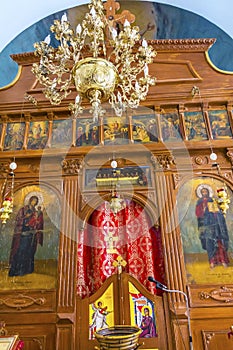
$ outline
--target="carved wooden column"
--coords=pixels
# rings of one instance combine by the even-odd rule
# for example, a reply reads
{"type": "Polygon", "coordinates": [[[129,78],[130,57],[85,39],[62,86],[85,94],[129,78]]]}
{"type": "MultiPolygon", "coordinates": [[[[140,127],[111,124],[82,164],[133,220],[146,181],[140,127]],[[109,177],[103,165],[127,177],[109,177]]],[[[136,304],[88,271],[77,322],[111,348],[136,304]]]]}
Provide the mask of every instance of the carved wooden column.
{"type": "Polygon", "coordinates": [[[64,179],[63,186],[63,196],[61,230],[59,261],[59,277],[58,300],[58,316],[60,320],[57,325],[57,349],[64,349],[64,344],[70,349],[75,349],[75,309],[76,291],[77,247],[78,218],[80,197],[79,184],[79,173],[83,159],[75,158],[63,160],[62,165],[64,179]]]}
{"type": "Polygon", "coordinates": [[[3,142],[4,140],[4,136],[6,131],[7,123],[8,118],[7,115],[1,115],[0,118],[2,122],[2,128],[0,138],[0,150],[1,152],[4,148],[3,142]]]}
{"type": "Polygon", "coordinates": [[[233,107],[233,101],[229,101],[227,104],[227,110],[229,118],[229,122],[231,127],[231,130],[233,130],[233,111],[232,113],[233,107]]]}
{"type": "Polygon", "coordinates": [[[54,114],[53,112],[48,112],[47,115],[48,123],[48,127],[49,131],[48,134],[49,136],[47,142],[47,147],[50,148],[51,148],[51,143],[52,133],[52,129],[54,114]]]}
{"type": "Polygon", "coordinates": [[[7,190],[7,174],[9,170],[9,161],[5,161],[0,163],[0,203],[1,205],[5,194],[7,190]]]}
{"type": "Polygon", "coordinates": [[[182,135],[184,140],[188,140],[188,137],[187,132],[185,126],[185,112],[186,108],[185,108],[184,104],[179,104],[178,108],[180,119],[180,129],[181,135],[182,135]]]}
{"type": "Polygon", "coordinates": [[[228,158],[231,163],[232,169],[233,167],[233,148],[227,148],[227,153],[226,154],[228,158]]]}
{"type": "Polygon", "coordinates": [[[28,113],[24,113],[25,127],[25,133],[24,137],[23,148],[24,150],[27,149],[27,134],[28,136],[30,126],[31,114],[27,112],[28,113]]]}
{"type": "MultiPolygon", "coordinates": [[[[166,276],[169,289],[178,290],[186,292],[182,276],[185,276],[185,271],[183,262],[182,245],[180,235],[178,215],[176,205],[176,201],[174,175],[177,174],[176,166],[174,158],[171,152],[166,151],[162,153],[153,152],[152,161],[155,172],[155,183],[158,200],[162,238],[164,249],[164,256],[166,276]]],[[[184,296],[180,293],[174,293],[170,292],[168,295],[168,300],[170,300],[170,310],[173,314],[173,328],[176,344],[180,344],[180,349],[182,346],[182,338],[187,342],[186,346],[189,347],[188,338],[188,322],[186,320],[186,302],[184,296]],[[182,318],[183,319],[181,329],[183,336],[181,337],[180,331],[177,326],[177,317],[182,318]]]]}
{"type": "MultiPolygon", "coordinates": [[[[165,152],[162,154],[153,154],[152,159],[155,171],[156,187],[158,198],[158,202],[159,206],[161,227],[164,241],[164,246],[166,250],[165,255],[165,259],[167,271],[167,281],[168,279],[170,289],[179,289],[183,290],[183,286],[181,266],[180,262],[182,257],[181,254],[182,247],[179,238],[178,219],[176,209],[176,199],[174,189],[174,183],[173,176],[171,169],[175,170],[175,164],[173,156],[170,152],[165,152]]],[[[175,296],[176,300],[180,302],[180,296],[175,296]]]]}

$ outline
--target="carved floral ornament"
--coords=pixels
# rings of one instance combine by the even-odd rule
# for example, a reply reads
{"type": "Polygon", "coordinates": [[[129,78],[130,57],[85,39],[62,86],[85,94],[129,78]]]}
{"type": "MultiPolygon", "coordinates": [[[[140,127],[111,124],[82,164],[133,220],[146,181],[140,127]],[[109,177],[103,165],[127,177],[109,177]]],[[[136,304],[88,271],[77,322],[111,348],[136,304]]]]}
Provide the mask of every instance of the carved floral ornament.
{"type": "Polygon", "coordinates": [[[80,170],[82,169],[82,165],[83,161],[82,159],[64,159],[61,164],[63,170],[66,175],[74,175],[79,174],[80,170]]]}
{"type": "Polygon", "coordinates": [[[0,174],[3,175],[1,174],[6,174],[8,170],[9,166],[9,162],[7,163],[1,162],[0,165],[0,174]]]}
{"type": "MultiPolygon", "coordinates": [[[[230,331],[226,333],[227,332],[219,330],[213,331],[206,331],[202,330],[202,335],[206,346],[205,349],[209,349],[209,346],[211,346],[211,342],[214,347],[214,338],[219,337],[217,336],[227,335],[228,340],[230,340],[233,334],[232,329],[233,331],[233,326],[230,326],[230,331]]],[[[231,343],[229,342],[229,344],[233,344],[231,343]]],[[[227,348],[228,350],[228,347],[227,348]]]]}
{"type": "Polygon", "coordinates": [[[166,154],[152,155],[151,158],[152,163],[155,170],[159,170],[163,171],[164,170],[168,170],[173,166],[175,165],[175,160],[173,155],[169,153],[170,154],[166,154]]]}
{"type": "Polygon", "coordinates": [[[231,287],[221,286],[223,287],[217,288],[219,289],[214,289],[209,292],[201,291],[199,294],[199,298],[202,300],[211,299],[219,302],[228,303],[233,303],[233,286],[231,287]]]}
{"type": "Polygon", "coordinates": [[[227,150],[229,151],[225,154],[228,156],[228,157],[233,167],[233,149],[231,148],[227,150]]]}
{"type": "Polygon", "coordinates": [[[36,298],[31,297],[27,295],[19,294],[19,295],[15,297],[11,297],[3,299],[0,299],[0,306],[4,305],[8,307],[18,309],[16,310],[21,310],[22,308],[26,308],[33,305],[33,304],[40,305],[44,305],[46,301],[46,298],[42,297],[36,298]]]}
{"type": "Polygon", "coordinates": [[[206,343],[206,345],[209,345],[211,341],[211,340],[215,335],[215,333],[213,332],[208,332],[202,331],[204,339],[205,339],[206,343]]]}

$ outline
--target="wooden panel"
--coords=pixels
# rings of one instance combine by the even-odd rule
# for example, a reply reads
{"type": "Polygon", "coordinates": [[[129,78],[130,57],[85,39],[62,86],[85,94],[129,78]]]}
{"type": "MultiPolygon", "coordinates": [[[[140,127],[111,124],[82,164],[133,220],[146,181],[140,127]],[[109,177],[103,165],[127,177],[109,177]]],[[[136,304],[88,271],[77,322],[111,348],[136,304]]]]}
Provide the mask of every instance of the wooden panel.
{"type": "Polygon", "coordinates": [[[89,305],[96,302],[104,293],[111,284],[113,284],[114,290],[114,317],[115,315],[114,325],[119,325],[123,324],[132,326],[130,314],[129,291],[129,287],[128,283],[130,282],[137,288],[140,293],[153,302],[155,307],[157,324],[159,335],[158,337],[146,338],[140,338],[140,348],[153,349],[158,347],[161,350],[168,350],[168,339],[165,321],[165,312],[163,302],[163,298],[152,294],[145,289],[138,281],[131,276],[125,273],[118,275],[113,275],[107,279],[100,289],[93,295],[89,298],[86,298],[82,300],[78,300],[77,311],[77,317],[80,321],[77,330],[77,337],[80,345],[80,349],[87,349],[91,350],[98,345],[97,341],[94,339],[89,340],[89,305]]]}
{"type": "Polygon", "coordinates": [[[58,350],[73,349],[73,325],[69,323],[62,322],[62,323],[57,325],[57,330],[56,349],[58,350]]]}
{"type": "Polygon", "coordinates": [[[202,80],[202,79],[192,65],[190,61],[181,60],[177,60],[173,59],[174,60],[156,60],[157,72],[157,79],[156,84],[182,82],[197,82],[202,80]],[[172,69],[171,71],[171,67],[172,65],[172,69]]]}
{"type": "Polygon", "coordinates": [[[205,350],[232,350],[233,348],[233,338],[229,338],[228,335],[228,330],[212,330],[208,331],[202,331],[203,338],[205,350]]]}
{"type": "Polygon", "coordinates": [[[19,334],[20,339],[25,343],[23,350],[50,350],[55,349],[55,340],[56,330],[55,325],[48,324],[44,324],[38,324],[34,325],[30,324],[23,325],[23,326],[19,324],[15,326],[8,326],[7,329],[9,334],[19,334]]]}
{"type": "Polygon", "coordinates": [[[188,286],[188,290],[190,301],[191,308],[192,307],[210,307],[217,306],[232,307],[233,305],[233,285],[190,285],[188,286]]]}
{"type": "Polygon", "coordinates": [[[228,334],[230,331],[230,327],[232,323],[232,316],[229,315],[224,318],[224,312],[222,309],[221,316],[218,312],[218,307],[210,313],[210,314],[206,312],[206,309],[203,309],[199,319],[192,320],[191,326],[193,331],[192,336],[193,334],[193,345],[194,349],[202,350],[233,350],[233,337],[229,338],[228,334]],[[209,316],[209,319],[202,319],[201,319],[204,314],[206,315],[206,318],[209,316]]]}
{"type": "Polygon", "coordinates": [[[1,314],[6,313],[24,313],[25,311],[30,312],[51,312],[56,310],[56,291],[34,291],[26,290],[28,291],[6,292],[1,292],[0,299],[0,308],[1,314]]]}

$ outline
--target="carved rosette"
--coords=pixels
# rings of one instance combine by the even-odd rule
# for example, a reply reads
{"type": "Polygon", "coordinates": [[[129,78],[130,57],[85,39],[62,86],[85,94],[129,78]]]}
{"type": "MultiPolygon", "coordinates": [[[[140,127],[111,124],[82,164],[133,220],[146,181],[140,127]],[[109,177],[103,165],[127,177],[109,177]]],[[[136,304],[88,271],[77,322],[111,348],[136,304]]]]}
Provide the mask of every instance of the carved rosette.
{"type": "Polygon", "coordinates": [[[209,163],[209,160],[207,156],[203,156],[199,155],[197,156],[192,158],[193,162],[194,167],[195,166],[199,166],[206,165],[209,163]]]}
{"type": "Polygon", "coordinates": [[[83,166],[83,159],[64,159],[61,164],[63,171],[66,175],[75,175],[79,174],[79,173],[83,166]]]}
{"type": "Polygon", "coordinates": [[[116,160],[119,168],[120,167],[124,167],[126,164],[126,159],[122,158],[116,158],[116,160]]]}
{"type": "Polygon", "coordinates": [[[202,300],[211,299],[219,302],[228,303],[233,303],[233,286],[231,287],[221,286],[223,287],[217,288],[219,289],[214,289],[209,292],[201,291],[199,294],[199,298],[202,300]]]}

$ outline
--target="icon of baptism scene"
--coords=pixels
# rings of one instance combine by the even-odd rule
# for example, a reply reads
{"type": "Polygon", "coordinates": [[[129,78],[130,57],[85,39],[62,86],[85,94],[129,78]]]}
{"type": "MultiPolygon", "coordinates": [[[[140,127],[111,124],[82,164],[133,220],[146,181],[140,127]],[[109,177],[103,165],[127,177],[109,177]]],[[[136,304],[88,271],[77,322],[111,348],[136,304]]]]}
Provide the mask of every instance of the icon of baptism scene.
{"type": "Polygon", "coordinates": [[[59,233],[60,207],[57,195],[51,190],[44,187],[34,185],[23,188],[15,192],[13,211],[5,224],[1,223],[0,240],[1,251],[0,252],[0,274],[1,282],[0,289],[4,290],[17,289],[52,289],[56,287],[57,264],[59,233]]]}
{"type": "Polygon", "coordinates": [[[233,210],[233,194],[230,188],[224,183],[216,179],[200,177],[187,182],[181,187],[178,197],[179,217],[185,260],[188,283],[194,284],[211,283],[232,283],[233,265],[233,224],[232,220],[233,210]]]}
{"type": "MultiPolygon", "coordinates": [[[[129,293],[130,315],[131,318],[130,323],[133,326],[137,326],[141,331],[139,338],[153,338],[158,337],[156,321],[156,312],[155,308],[154,303],[145,296],[129,281],[129,293]]],[[[105,328],[112,327],[114,326],[114,301],[113,284],[110,285],[99,299],[89,305],[89,339],[94,339],[96,332],[105,328]]]]}

